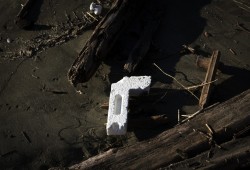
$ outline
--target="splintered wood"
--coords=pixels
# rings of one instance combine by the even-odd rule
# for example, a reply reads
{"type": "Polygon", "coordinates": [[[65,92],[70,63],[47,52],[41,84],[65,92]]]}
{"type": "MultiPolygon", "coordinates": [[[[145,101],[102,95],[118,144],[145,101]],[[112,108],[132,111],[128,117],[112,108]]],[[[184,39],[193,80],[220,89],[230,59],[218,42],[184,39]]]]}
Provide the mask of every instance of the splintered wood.
{"type": "Polygon", "coordinates": [[[217,49],[216,51],[214,51],[211,57],[210,61],[206,75],[204,83],[205,83],[202,90],[199,102],[199,105],[202,109],[206,105],[209,99],[210,94],[212,89],[212,84],[207,82],[212,82],[215,78],[216,73],[218,64],[219,62],[220,57],[220,53],[217,49]]]}

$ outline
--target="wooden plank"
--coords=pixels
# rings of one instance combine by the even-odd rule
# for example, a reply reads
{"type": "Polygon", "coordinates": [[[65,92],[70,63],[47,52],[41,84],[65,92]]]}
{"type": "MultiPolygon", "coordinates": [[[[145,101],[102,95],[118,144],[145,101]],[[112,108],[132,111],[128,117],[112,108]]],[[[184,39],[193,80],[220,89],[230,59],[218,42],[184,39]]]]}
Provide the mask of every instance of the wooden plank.
{"type": "Polygon", "coordinates": [[[217,49],[216,51],[214,51],[211,57],[210,61],[206,75],[204,82],[205,83],[209,83],[203,86],[199,102],[199,105],[202,109],[208,103],[210,95],[212,88],[212,84],[210,83],[208,82],[212,82],[214,79],[216,74],[217,68],[220,58],[220,53],[217,49]]]}

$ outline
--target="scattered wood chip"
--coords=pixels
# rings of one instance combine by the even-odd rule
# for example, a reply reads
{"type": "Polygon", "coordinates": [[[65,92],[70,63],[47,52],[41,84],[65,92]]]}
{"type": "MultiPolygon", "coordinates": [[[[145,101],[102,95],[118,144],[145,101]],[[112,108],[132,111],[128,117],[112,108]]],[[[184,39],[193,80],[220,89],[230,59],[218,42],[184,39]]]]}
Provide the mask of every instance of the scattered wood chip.
{"type": "Polygon", "coordinates": [[[230,48],[229,50],[233,55],[237,55],[235,51],[234,50],[230,48]]]}
{"type": "Polygon", "coordinates": [[[105,102],[101,104],[100,108],[108,110],[109,106],[109,102],[105,102]]]}
{"type": "Polygon", "coordinates": [[[211,37],[212,35],[206,31],[204,33],[205,38],[206,37],[211,37]]]}
{"type": "Polygon", "coordinates": [[[191,47],[186,45],[182,45],[184,49],[194,54],[195,53],[195,49],[191,47]]]}

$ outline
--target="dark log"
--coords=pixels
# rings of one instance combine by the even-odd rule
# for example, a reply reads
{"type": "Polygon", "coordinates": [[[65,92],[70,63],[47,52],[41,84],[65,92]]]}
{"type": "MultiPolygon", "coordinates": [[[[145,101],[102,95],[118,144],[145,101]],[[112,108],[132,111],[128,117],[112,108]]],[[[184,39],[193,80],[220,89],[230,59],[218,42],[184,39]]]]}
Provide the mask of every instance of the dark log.
{"type": "Polygon", "coordinates": [[[134,19],[139,8],[146,2],[142,0],[132,1],[134,0],[117,0],[111,9],[100,22],[95,29],[92,35],[83,48],[71,67],[68,74],[69,80],[74,86],[79,83],[88,81],[93,75],[96,71],[102,61],[107,55],[110,51],[116,42],[118,38],[126,29],[129,24],[134,19]]]}
{"type": "MultiPolygon", "coordinates": [[[[206,125],[207,123],[211,129],[212,127],[214,135],[212,139],[218,146],[233,139],[234,135],[239,133],[244,129],[249,126],[250,118],[250,89],[241,94],[223,103],[209,109],[193,118],[193,119],[172,129],[166,131],[151,140],[140,142],[131,146],[116,149],[112,149],[104,153],[100,154],[78,164],[72,166],[68,169],[74,170],[78,169],[154,169],[168,166],[171,164],[195,157],[203,152],[208,151],[211,147],[211,139],[209,135],[209,131],[206,125]]],[[[234,152],[232,153],[236,154],[238,153],[234,152]]]]}

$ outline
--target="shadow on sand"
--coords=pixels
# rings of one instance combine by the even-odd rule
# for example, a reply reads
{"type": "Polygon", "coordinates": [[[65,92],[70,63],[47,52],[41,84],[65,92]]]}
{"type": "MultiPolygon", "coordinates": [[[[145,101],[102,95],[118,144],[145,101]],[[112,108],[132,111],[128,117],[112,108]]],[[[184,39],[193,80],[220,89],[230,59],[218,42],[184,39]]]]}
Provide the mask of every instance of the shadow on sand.
{"type": "MultiPolygon", "coordinates": [[[[165,2],[161,1],[156,1],[155,4],[164,5],[166,10],[160,25],[153,38],[150,49],[144,61],[143,62],[133,75],[152,75],[152,86],[155,82],[170,83],[173,81],[167,78],[156,70],[151,64],[155,62],[160,67],[168,70],[168,72],[174,76],[176,72],[175,67],[181,57],[179,53],[182,49],[182,44],[190,44],[196,40],[202,33],[206,24],[206,20],[199,15],[202,8],[211,2],[211,0],[202,0],[204,1],[194,0],[189,1],[181,0],[177,0],[175,1],[169,1],[165,2]],[[160,61],[156,58],[164,58],[160,61]],[[172,56],[167,58],[166,56],[172,56]]],[[[170,123],[165,127],[144,130],[132,129],[135,133],[139,140],[142,140],[150,138],[171,127],[177,123],[177,118],[176,113],[178,109],[185,105],[195,105],[196,101],[189,96],[184,90],[168,90],[167,94],[165,89],[151,89],[151,93],[158,91],[157,93],[166,94],[164,98],[161,102],[154,106],[154,109],[146,107],[148,111],[150,110],[152,114],[167,114],[170,123]]],[[[121,36],[115,46],[112,54],[115,54],[114,59],[106,61],[111,67],[111,72],[109,75],[109,79],[111,83],[119,81],[125,74],[123,71],[123,66],[129,54],[131,48],[131,44],[136,44],[132,41],[137,39],[133,32],[140,32],[143,28],[142,22],[143,18],[137,18],[132,27],[129,28],[126,33],[121,36]],[[134,29],[142,29],[136,31],[134,29]]],[[[144,101],[144,105],[150,106],[151,102],[144,101]]],[[[152,8],[148,6],[149,10],[152,8]]],[[[144,114],[150,114],[149,112],[144,114]]]]}

